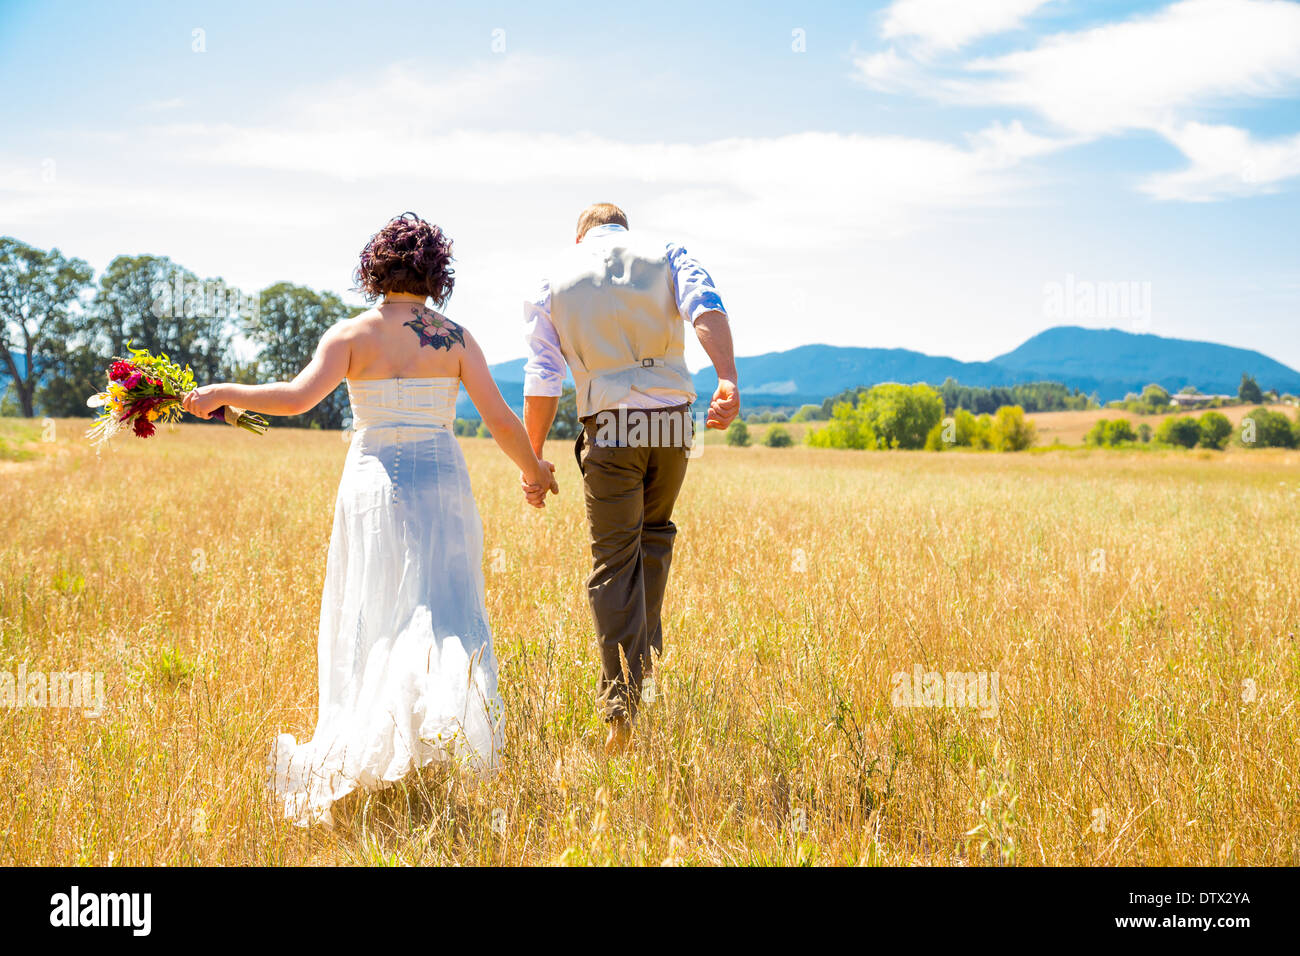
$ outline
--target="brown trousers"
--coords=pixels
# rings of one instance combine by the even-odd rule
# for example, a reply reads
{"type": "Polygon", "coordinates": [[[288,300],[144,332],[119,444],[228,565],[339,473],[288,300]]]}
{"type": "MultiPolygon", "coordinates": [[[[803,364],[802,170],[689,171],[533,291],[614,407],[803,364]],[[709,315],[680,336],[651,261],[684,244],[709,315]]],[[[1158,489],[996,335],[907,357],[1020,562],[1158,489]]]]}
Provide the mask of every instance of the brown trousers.
{"type": "MultiPolygon", "coordinates": [[[[587,586],[601,658],[601,670],[597,687],[597,706],[605,720],[635,716],[644,676],[653,668],[652,654],[662,653],[661,610],[668,578],[676,529],[670,517],[685,475],[688,449],[681,444],[652,447],[638,441],[617,446],[597,445],[598,422],[606,412],[584,419],[584,429],[575,441],[575,454],[583,476],[593,567],[587,586]]],[[[668,435],[661,415],[682,415],[686,436],[694,434],[686,405],[648,412],[624,411],[625,420],[635,423],[637,415],[645,415],[649,434],[668,435]]]]}

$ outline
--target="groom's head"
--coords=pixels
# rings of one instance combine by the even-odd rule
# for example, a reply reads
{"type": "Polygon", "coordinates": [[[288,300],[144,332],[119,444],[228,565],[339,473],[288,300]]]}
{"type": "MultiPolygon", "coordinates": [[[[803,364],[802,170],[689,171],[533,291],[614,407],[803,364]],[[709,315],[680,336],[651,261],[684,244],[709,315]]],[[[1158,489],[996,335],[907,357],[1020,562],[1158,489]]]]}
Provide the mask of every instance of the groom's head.
{"type": "Polygon", "coordinates": [[[585,235],[590,229],[600,225],[615,224],[628,228],[627,215],[616,205],[609,203],[596,203],[583,210],[578,219],[576,241],[580,242],[585,235]]]}

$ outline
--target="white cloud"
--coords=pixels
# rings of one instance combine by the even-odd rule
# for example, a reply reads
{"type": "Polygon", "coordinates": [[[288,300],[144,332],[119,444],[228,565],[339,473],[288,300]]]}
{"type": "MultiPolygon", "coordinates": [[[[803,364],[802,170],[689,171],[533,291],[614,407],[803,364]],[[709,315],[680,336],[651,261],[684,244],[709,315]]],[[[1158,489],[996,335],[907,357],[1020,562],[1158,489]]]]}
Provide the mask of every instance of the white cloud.
{"type": "Polygon", "coordinates": [[[924,138],[815,132],[701,142],[632,142],[591,134],[473,128],[472,124],[488,104],[529,91],[546,66],[504,59],[461,76],[437,79],[409,64],[395,64],[379,75],[341,80],[314,95],[294,94],[258,123],[184,121],[149,125],[101,137],[85,160],[54,189],[33,179],[0,192],[0,214],[17,223],[41,216],[42,210],[162,207],[209,213],[201,218],[225,222],[253,207],[270,211],[302,199],[303,188],[336,193],[339,184],[389,184],[415,189],[464,187],[549,189],[591,187],[610,194],[633,187],[662,209],[678,207],[683,228],[706,231],[710,222],[748,223],[747,240],[757,246],[787,242],[792,235],[888,236],[918,229],[930,215],[1006,197],[1019,186],[1010,171],[1019,161],[1057,147],[1057,143],[1027,133],[1019,123],[992,125],[964,146],[924,138]]]}
{"type": "Polygon", "coordinates": [[[1163,130],[1162,134],[1188,157],[1189,167],[1183,170],[1152,175],[1141,186],[1142,190],[1155,198],[1165,200],[1202,201],[1274,192],[1282,181],[1300,175],[1300,134],[1264,141],[1255,140],[1248,131],[1229,126],[1212,126],[1194,122],[1163,130]]]}
{"type": "Polygon", "coordinates": [[[1027,17],[1050,0],[895,0],[885,12],[881,33],[887,39],[915,39],[927,48],[954,50],[978,38],[1019,28],[1027,17]]]}
{"type": "Polygon", "coordinates": [[[537,57],[514,55],[490,59],[452,73],[431,73],[426,65],[403,61],[391,63],[375,74],[363,77],[343,76],[327,86],[301,90],[281,104],[280,113],[293,127],[346,133],[353,137],[425,134],[482,119],[487,120],[504,104],[533,94],[558,72],[558,66],[537,57]]]}
{"type": "MultiPolygon", "coordinates": [[[[451,313],[467,322],[494,360],[520,354],[519,303],[540,277],[552,253],[571,240],[572,221],[584,203],[605,198],[625,204],[638,228],[671,233],[703,258],[727,289],[727,299],[750,316],[748,351],[761,351],[767,342],[753,316],[771,314],[778,323],[789,321],[786,282],[830,287],[861,267],[865,242],[918,235],[964,210],[1014,201],[1026,182],[1020,163],[1055,146],[1016,123],[993,125],[963,143],[913,137],[811,132],[694,142],[675,140],[641,142],[580,132],[534,132],[497,123],[477,129],[488,99],[507,100],[528,94],[536,69],[503,61],[476,74],[479,80],[435,79],[407,65],[337,83],[317,96],[299,95],[261,105],[256,121],[195,121],[192,114],[111,131],[50,131],[48,146],[75,140],[84,147],[48,181],[31,157],[0,149],[0,223],[29,242],[60,246],[101,268],[118,253],[161,252],[203,275],[219,275],[249,291],[282,279],[346,291],[359,246],[387,216],[412,208],[448,227],[463,261],[451,313]]],[[[814,293],[802,325],[813,337],[828,338],[838,313],[814,293]]],[[[39,156],[40,141],[32,138],[27,149],[39,156]]]]}
{"type": "Polygon", "coordinates": [[[1065,129],[1096,135],[1156,126],[1169,121],[1176,111],[1229,103],[1240,99],[1287,95],[1300,82],[1300,4],[1278,0],[1183,0],[1153,15],[1048,38],[1032,49],[968,62],[966,70],[990,77],[950,88],[971,101],[1029,107],[1065,129]]]}
{"type": "Polygon", "coordinates": [[[890,93],[911,92],[924,92],[932,96],[937,92],[932,85],[936,79],[912,57],[900,55],[892,45],[887,51],[857,58],[855,67],[858,78],[874,89],[890,93]]]}
{"type": "MultiPolygon", "coordinates": [[[[1299,175],[1291,160],[1292,139],[1257,144],[1244,129],[1205,125],[1197,119],[1212,109],[1239,106],[1268,98],[1294,96],[1300,85],[1300,4],[1283,0],[1183,0],[1157,12],[1098,27],[1053,35],[1025,50],[957,63],[929,63],[922,57],[900,55],[895,47],[856,60],[857,76],[875,89],[923,96],[948,103],[1030,109],[1063,133],[1054,139],[994,126],[974,138],[997,136],[1018,157],[1134,130],[1155,131],[1186,154],[1190,168],[1149,177],[1141,189],[1159,199],[1204,200],[1273,191],[1281,181],[1299,175]]],[[[910,32],[923,36],[924,9],[938,17],[938,0],[931,6],[918,2],[907,7],[917,24],[910,32]]],[[[885,37],[907,35],[890,12],[885,37]]],[[[1004,20],[1011,7],[998,6],[1004,20]]],[[[938,33],[928,36],[938,46],[938,33]]]]}
{"type": "Polygon", "coordinates": [[[967,137],[974,149],[990,167],[1011,167],[1024,160],[1046,155],[1077,144],[1081,140],[1076,137],[1047,137],[1029,132],[1018,119],[1008,124],[997,122],[967,137]]]}
{"type": "MultiPolygon", "coordinates": [[[[645,220],[660,220],[683,232],[704,236],[725,232],[734,244],[760,255],[799,244],[814,246],[842,239],[875,239],[915,232],[958,209],[1008,200],[1022,186],[1015,165],[1058,146],[1013,124],[990,126],[964,146],[919,138],[810,133],[689,143],[631,143],[596,136],[469,131],[408,137],[400,149],[386,149],[346,131],[189,124],[156,127],[97,148],[93,167],[85,163],[48,184],[33,170],[0,179],[0,219],[17,226],[81,212],[114,218],[153,217],[190,223],[190,229],[245,223],[251,231],[285,218],[328,220],[328,210],[383,195],[404,209],[416,204],[415,197],[438,196],[438,205],[499,220],[528,214],[510,206],[520,192],[544,196],[560,191],[595,196],[638,196],[645,220]]],[[[537,233],[542,224],[521,221],[519,230],[537,233]]]]}

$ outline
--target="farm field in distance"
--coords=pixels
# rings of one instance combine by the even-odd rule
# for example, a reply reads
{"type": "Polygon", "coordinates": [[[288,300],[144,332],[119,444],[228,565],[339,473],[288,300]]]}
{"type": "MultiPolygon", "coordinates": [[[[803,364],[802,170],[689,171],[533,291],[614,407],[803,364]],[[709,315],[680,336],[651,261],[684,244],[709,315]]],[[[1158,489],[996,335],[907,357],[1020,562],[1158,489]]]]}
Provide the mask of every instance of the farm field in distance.
{"type": "MultiPolygon", "coordinates": [[[[333,502],[346,445],[339,432],[277,428],[260,438],[220,426],[164,426],[149,442],[122,435],[97,456],[82,437],[88,422],[58,420],[48,443],[39,424],[1,421],[0,437],[23,452],[0,462],[0,672],[102,672],[106,704],[97,717],[72,708],[0,706],[0,864],[709,863],[1143,865],[1300,863],[1300,649],[1300,451],[1071,451],[1026,455],[708,447],[691,465],[675,519],[679,527],[656,700],[646,708],[632,755],[607,764],[592,700],[597,661],[582,583],[588,570],[581,487],[569,442],[550,443],[562,492],[539,514],[519,501],[516,470],[489,439],[462,439],[484,524],[487,595],[506,709],[507,745],[498,775],[474,787],[450,771],[431,770],[377,794],[353,794],[337,810],[334,830],[301,831],[282,823],[262,784],[264,756],[276,732],[310,736],[316,705],[316,626],[333,502]],[[900,676],[954,672],[997,678],[989,706],[899,699],[900,676]]],[[[1076,441],[1102,412],[1035,414],[1042,441],[1076,441]]]]}
{"type": "MultiPolygon", "coordinates": [[[[1154,432],[1166,418],[1187,415],[1198,417],[1209,409],[1192,409],[1164,414],[1142,415],[1128,411],[1102,408],[1082,411],[1030,412],[1024,416],[1037,427],[1037,447],[1049,446],[1058,442],[1064,445],[1083,445],[1088,430],[1100,419],[1127,419],[1135,428],[1142,423],[1148,424],[1154,432]]],[[[1235,429],[1250,411],[1259,406],[1255,404],[1242,404],[1214,409],[1228,417],[1235,429]]],[[[802,443],[808,431],[821,426],[823,421],[780,423],[791,435],[796,443],[802,443]]],[[[757,423],[748,425],[752,443],[760,445],[772,424],[757,423]]],[[[1283,414],[1290,420],[1297,414],[1294,406],[1280,403],[1266,404],[1262,406],[1283,414]]],[[[724,435],[710,431],[704,438],[705,445],[725,444],[724,435]]]]}
{"type": "MultiPolygon", "coordinates": [[[[1136,428],[1143,423],[1148,424],[1154,433],[1167,418],[1185,416],[1197,418],[1210,409],[1191,409],[1162,414],[1142,415],[1122,410],[1102,408],[1083,411],[1064,411],[1040,413],[1027,413],[1026,417],[1034,423],[1038,432],[1038,446],[1050,445],[1056,442],[1067,445],[1081,445],[1095,422],[1101,419],[1126,419],[1136,428]]],[[[1235,429],[1248,414],[1261,405],[1253,404],[1240,404],[1214,409],[1229,419],[1235,429]]],[[[1271,404],[1263,403],[1264,407],[1293,419],[1296,414],[1294,406],[1278,403],[1271,404]]]]}

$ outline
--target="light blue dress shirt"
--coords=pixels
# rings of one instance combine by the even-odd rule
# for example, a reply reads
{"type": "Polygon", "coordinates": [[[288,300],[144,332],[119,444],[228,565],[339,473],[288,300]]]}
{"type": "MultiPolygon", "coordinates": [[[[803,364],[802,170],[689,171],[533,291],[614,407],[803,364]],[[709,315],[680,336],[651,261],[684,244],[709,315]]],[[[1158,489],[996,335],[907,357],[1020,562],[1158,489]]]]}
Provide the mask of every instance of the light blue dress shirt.
{"type": "MultiPolygon", "coordinates": [[[[524,396],[561,396],[566,367],[557,332],[551,319],[551,298],[549,284],[544,282],[537,296],[524,302],[524,307],[528,356],[525,367],[524,396]]],[[[710,276],[680,245],[669,242],[667,246],[669,264],[674,283],[678,310],[684,321],[693,323],[701,314],[711,311],[725,312],[724,306],[710,276]]],[[[676,404],[681,400],[665,399],[658,401],[649,396],[636,396],[628,407],[651,407],[676,404]]],[[[627,230],[622,225],[606,224],[591,228],[582,239],[627,230]]]]}

